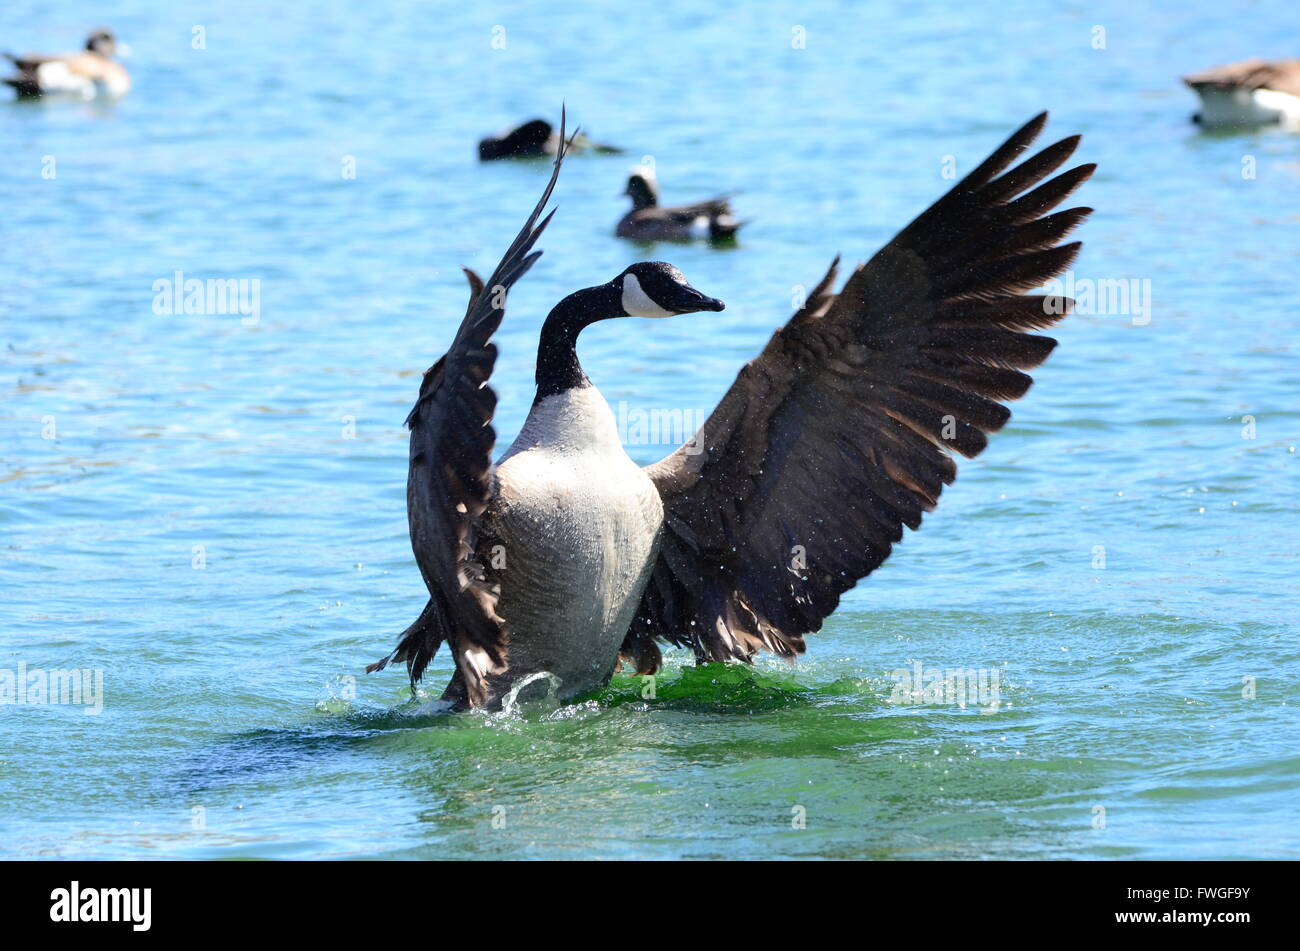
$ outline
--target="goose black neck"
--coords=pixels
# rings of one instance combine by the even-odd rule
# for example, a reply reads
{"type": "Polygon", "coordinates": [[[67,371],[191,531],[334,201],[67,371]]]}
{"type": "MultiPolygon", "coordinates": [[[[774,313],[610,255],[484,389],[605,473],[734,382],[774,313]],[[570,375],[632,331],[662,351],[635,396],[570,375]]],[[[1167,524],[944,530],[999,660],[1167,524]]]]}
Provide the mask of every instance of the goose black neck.
{"type": "Polygon", "coordinates": [[[576,352],[577,337],[584,328],[599,320],[622,315],[620,297],[614,285],[602,285],[577,291],[560,301],[547,317],[540,334],[536,373],[537,399],[588,385],[589,381],[581,368],[576,352]]]}

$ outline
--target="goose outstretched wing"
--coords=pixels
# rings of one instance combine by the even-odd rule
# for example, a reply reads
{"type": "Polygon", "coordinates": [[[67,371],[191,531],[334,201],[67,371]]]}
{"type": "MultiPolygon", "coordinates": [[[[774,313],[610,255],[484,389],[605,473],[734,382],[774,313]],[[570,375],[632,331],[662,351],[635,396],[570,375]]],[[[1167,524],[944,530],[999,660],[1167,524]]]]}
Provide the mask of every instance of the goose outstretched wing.
{"type": "Polygon", "coordinates": [[[1049,213],[1091,175],[1094,165],[1079,166],[1043,182],[1073,154],[1080,137],[1065,138],[1010,169],[1045,125],[1046,113],[1033,119],[849,277],[837,295],[833,290],[838,258],[803,306],[741,373],[693,441],[647,469],[666,507],[661,551],[622,652],[642,672],[654,671],[660,659],[656,638],[693,649],[700,660],[748,660],[761,648],[789,657],[804,651],[804,634],[817,631],[846,591],[884,562],[906,527],[915,529],[957,473],[951,451],[975,457],[1011,415],[1000,402],[1019,398],[1033,382],[1023,371],[1041,364],[1056,341],[1025,332],[1059,321],[1073,301],[1027,294],[1069,267],[1081,245],[1059,243],[1092,209],[1078,208],[1049,213]]]}
{"type": "Polygon", "coordinates": [[[488,382],[498,353],[491,339],[503,320],[507,293],[543,253],[532,248],[555,212],[540,218],[555,186],[567,147],[561,144],[548,185],[527,220],[486,283],[467,270],[472,294],[465,316],[448,351],[424,374],[418,398],[406,421],[411,433],[407,494],[409,530],[413,550],[430,596],[422,614],[402,635],[394,652],[366,670],[379,671],[392,661],[404,661],[414,686],[443,641],[449,642],[472,703],[484,701],[484,677],[505,667],[506,627],[496,612],[498,592],[483,580],[473,561],[476,523],[488,504],[495,430],[492,423],[497,397],[488,382]]]}

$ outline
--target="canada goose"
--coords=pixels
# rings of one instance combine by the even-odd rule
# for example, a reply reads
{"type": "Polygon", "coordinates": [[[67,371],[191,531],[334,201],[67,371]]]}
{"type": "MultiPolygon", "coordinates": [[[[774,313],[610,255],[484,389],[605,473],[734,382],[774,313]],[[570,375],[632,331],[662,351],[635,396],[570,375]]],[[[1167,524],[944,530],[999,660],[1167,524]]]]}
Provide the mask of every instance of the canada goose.
{"type": "MultiPolygon", "coordinates": [[[[550,122],[540,118],[531,120],[498,136],[489,136],[480,140],[478,147],[480,161],[510,158],[553,156],[558,153],[561,138],[554,131],[550,122]]],[[[575,136],[573,141],[566,144],[566,149],[578,152],[589,150],[604,154],[617,154],[623,150],[610,145],[593,142],[585,136],[575,136]]]]}
{"type": "Polygon", "coordinates": [[[729,198],[724,196],[690,205],[663,207],[658,204],[659,187],[655,176],[650,167],[640,166],[632,170],[623,194],[631,198],[633,207],[619,222],[616,228],[616,236],[640,240],[687,240],[693,238],[726,239],[734,236],[742,223],[733,219],[729,198]]]}
{"type": "Polygon", "coordinates": [[[1256,58],[1216,67],[1186,76],[1182,80],[1201,97],[1201,111],[1192,118],[1206,127],[1252,126],[1278,124],[1291,128],[1300,128],[1300,58],[1269,61],[1256,58]]]}
{"type": "Polygon", "coordinates": [[[660,667],[659,641],[692,648],[698,661],[748,661],[762,648],[792,659],[837,605],[841,595],[882,563],[908,527],[915,529],[956,474],[952,450],[973,458],[1011,415],[1001,402],[1021,397],[1056,341],[1024,332],[1061,320],[1073,300],[1026,294],[1070,266],[1081,245],[1058,243],[1092,211],[1084,207],[1048,214],[1092,174],[1094,165],[1081,165],[1043,182],[1074,152],[1080,136],[1067,137],[1007,171],[1045,126],[1045,112],[1028,123],[834,290],[838,257],[792,318],[742,371],[695,439],[659,462],[641,469],[622,450],[612,412],[581,369],[574,346],[581,329],[598,320],[629,315],[656,317],[723,309],[666,263],[636,263],[608,283],[577,291],[554,306],[540,333],[534,404],[518,438],[493,466],[495,395],[488,382],[498,352],[490,340],[503,318],[506,292],[541,255],[532,248],[551,216],[537,223],[559,175],[563,148],[541,199],[486,285],[470,273],[471,302],[449,351],[427,372],[411,416],[408,514],[413,548],[431,598],[393,652],[367,670],[405,660],[413,688],[443,640],[449,642],[457,669],[443,696],[458,708],[498,706],[510,688],[546,671],[558,679],[561,700],[605,683],[623,659],[644,675],[660,667]]]}
{"type": "Polygon", "coordinates": [[[112,58],[120,52],[115,36],[110,30],[102,29],[92,33],[87,40],[83,51],[59,56],[28,55],[20,56],[5,54],[15,65],[16,74],[3,80],[15,89],[17,98],[26,99],[57,95],[86,99],[120,97],[130,90],[131,82],[126,69],[112,58]]]}

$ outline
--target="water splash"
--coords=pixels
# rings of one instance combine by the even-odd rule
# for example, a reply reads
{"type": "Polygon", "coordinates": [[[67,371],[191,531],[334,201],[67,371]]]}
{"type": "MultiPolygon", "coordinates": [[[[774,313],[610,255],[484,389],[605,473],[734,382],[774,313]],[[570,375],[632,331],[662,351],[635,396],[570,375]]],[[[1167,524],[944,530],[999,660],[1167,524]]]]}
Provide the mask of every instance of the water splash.
{"type": "Polygon", "coordinates": [[[548,671],[540,671],[528,675],[513,685],[503,698],[501,713],[506,716],[518,715],[521,703],[519,699],[521,692],[533,683],[544,681],[548,684],[545,698],[530,698],[527,702],[531,705],[535,703],[543,704],[550,709],[559,706],[558,691],[562,683],[561,678],[548,671]]]}

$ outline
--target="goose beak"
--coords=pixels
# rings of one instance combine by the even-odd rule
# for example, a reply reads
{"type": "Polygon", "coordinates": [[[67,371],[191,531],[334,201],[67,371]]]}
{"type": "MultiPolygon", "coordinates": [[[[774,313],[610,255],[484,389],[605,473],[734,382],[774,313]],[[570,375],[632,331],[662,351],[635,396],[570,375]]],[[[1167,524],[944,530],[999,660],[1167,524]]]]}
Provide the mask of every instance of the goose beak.
{"type": "Polygon", "coordinates": [[[725,310],[725,303],[721,300],[707,296],[687,284],[678,288],[678,294],[672,302],[672,309],[680,314],[696,312],[719,312],[725,310]]]}

